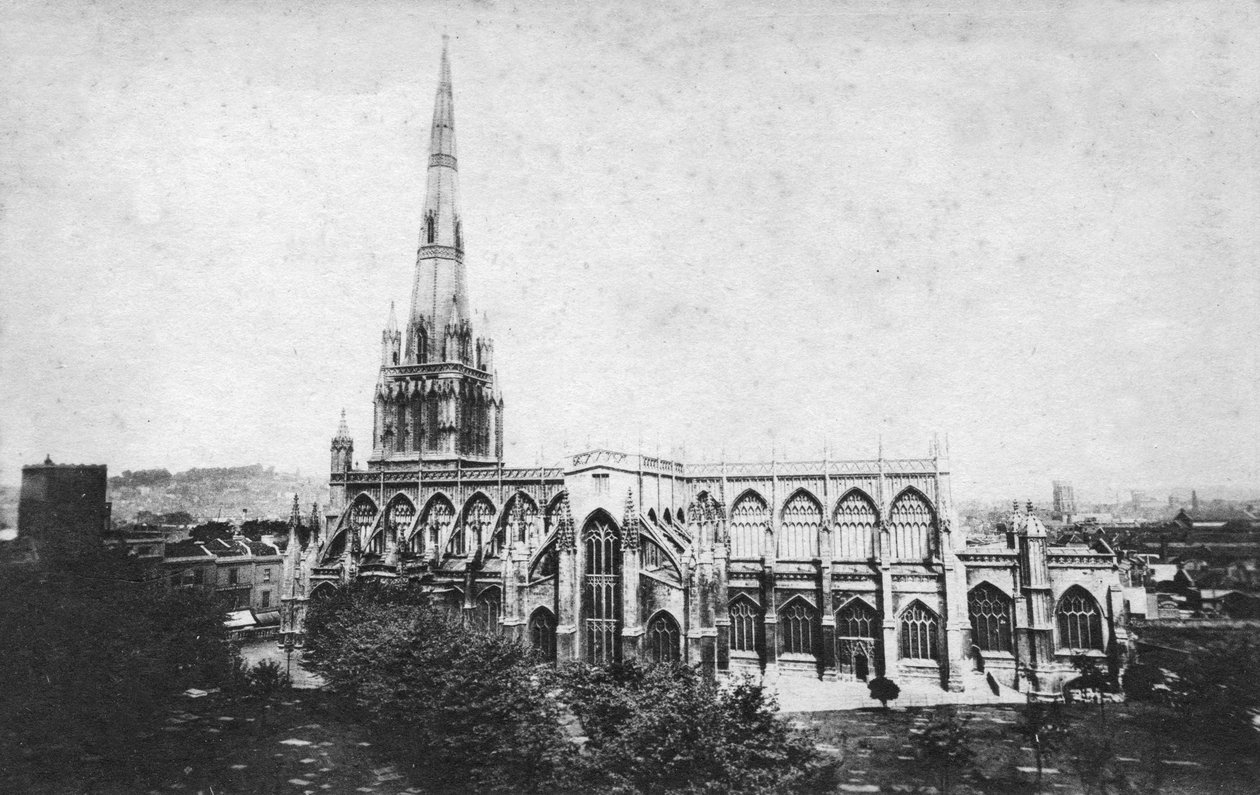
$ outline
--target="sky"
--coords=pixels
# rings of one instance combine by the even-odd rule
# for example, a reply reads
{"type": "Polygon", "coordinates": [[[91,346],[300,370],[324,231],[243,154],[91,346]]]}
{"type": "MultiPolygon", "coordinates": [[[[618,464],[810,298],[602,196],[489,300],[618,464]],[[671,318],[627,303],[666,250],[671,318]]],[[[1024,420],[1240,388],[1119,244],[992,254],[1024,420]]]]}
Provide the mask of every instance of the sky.
{"type": "Polygon", "coordinates": [[[509,465],[535,465],[595,445],[699,460],[840,459],[925,455],[934,433],[948,441],[956,499],[1049,499],[1051,479],[1074,481],[1079,498],[1108,499],[1116,490],[1221,485],[1260,493],[1260,223],[1260,10],[1255,3],[1138,2],[909,4],[872,3],[356,2],[4,2],[0,61],[0,483],[16,483],[25,462],[95,462],[119,470],[261,463],[315,474],[328,466],[328,443],[344,407],[360,458],[366,461],[381,333],[392,300],[408,312],[442,34],[450,36],[468,280],[479,332],[495,337],[509,465]]]}

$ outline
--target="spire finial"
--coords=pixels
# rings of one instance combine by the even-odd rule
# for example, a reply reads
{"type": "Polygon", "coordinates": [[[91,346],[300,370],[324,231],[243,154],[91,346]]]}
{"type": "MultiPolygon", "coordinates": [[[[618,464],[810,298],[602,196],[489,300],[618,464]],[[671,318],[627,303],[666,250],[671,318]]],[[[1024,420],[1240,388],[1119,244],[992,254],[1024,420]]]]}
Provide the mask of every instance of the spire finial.
{"type": "Polygon", "coordinates": [[[340,419],[337,432],[337,438],[342,439],[349,438],[349,434],[345,410],[344,407],[341,411],[340,419]]]}
{"type": "Polygon", "coordinates": [[[395,303],[391,299],[387,324],[387,331],[394,332],[398,331],[395,308],[395,303]]]}

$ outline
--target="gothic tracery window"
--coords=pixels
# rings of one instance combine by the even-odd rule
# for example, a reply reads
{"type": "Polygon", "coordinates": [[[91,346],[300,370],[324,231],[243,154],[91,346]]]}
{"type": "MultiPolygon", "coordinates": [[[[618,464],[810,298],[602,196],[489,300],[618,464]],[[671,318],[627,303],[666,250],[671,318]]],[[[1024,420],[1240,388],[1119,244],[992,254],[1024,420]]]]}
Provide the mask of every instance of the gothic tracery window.
{"type": "Polygon", "coordinates": [[[972,643],[983,651],[1012,652],[1012,600],[995,587],[988,583],[982,583],[970,591],[968,598],[968,603],[972,632],[972,643]]]}
{"type": "Polygon", "coordinates": [[[500,627],[500,614],[501,602],[499,590],[495,588],[489,588],[478,597],[474,614],[474,619],[478,628],[491,632],[498,632],[500,627]]]}
{"type": "Polygon", "coordinates": [[[934,515],[931,507],[926,500],[919,492],[908,489],[897,498],[890,511],[889,519],[893,558],[897,560],[924,560],[933,554],[932,537],[934,530],[934,515]]]}
{"type": "Polygon", "coordinates": [[[387,534],[396,544],[401,543],[405,544],[409,541],[407,534],[411,527],[415,514],[415,510],[410,500],[402,496],[398,496],[389,503],[385,521],[387,534]]]}
{"type": "Polygon", "coordinates": [[[758,652],[757,637],[757,627],[760,617],[760,612],[747,599],[741,598],[732,602],[728,612],[730,623],[729,645],[732,651],[758,652]]]}
{"type": "Polygon", "coordinates": [[[1103,634],[1102,615],[1097,603],[1089,593],[1079,586],[1073,586],[1063,596],[1056,609],[1056,614],[1059,634],[1058,643],[1060,648],[1071,649],[1080,649],[1105,650],[1105,638],[1103,634]]]}
{"type": "Polygon", "coordinates": [[[801,599],[795,599],[787,608],[780,612],[778,619],[782,650],[787,654],[813,655],[816,611],[801,599]]]}
{"type": "Polygon", "coordinates": [[[782,559],[808,560],[818,556],[818,535],[822,522],[822,511],[817,501],[805,491],[799,491],[787,502],[783,510],[778,547],[778,557],[782,559]]]}
{"type": "Polygon", "coordinates": [[[901,615],[901,657],[905,659],[918,659],[939,661],[939,621],[937,615],[920,602],[914,601],[901,615]]]}
{"type": "Polygon", "coordinates": [[[840,501],[836,511],[836,544],[833,557],[838,560],[867,560],[874,556],[874,536],[877,517],[874,505],[870,498],[860,491],[852,490],[840,501]]]}
{"type": "Polygon", "coordinates": [[[557,622],[554,615],[545,608],[539,608],[532,615],[529,622],[529,636],[532,647],[537,650],[545,661],[553,663],[556,659],[556,634],[557,622]]]}
{"type": "Polygon", "coordinates": [[[621,551],[617,530],[611,520],[598,516],[591,519],[584,529],[585,572],[583,586],[584,642],[588,662],[599,664],[616,661],[620,658],[621,600],[620,582],[621,568],[621,551]]]}
{"type": "Polygon", "coordinates": [[[494,507],[483,494],[477,493],[465,509],[463,519],[452,540],[452,553],[456,555],[470,554],[486,540],[486,534],[494,516],[494,507]]]}
{"type": "Polygon", "coordinates": [[[762,557],[762,544],[770,525],[770,515],[766,502],[757,493],[749,492],[739,498],[732,509],[729,525],[730,541],[730,558],[735,559],[758,559],[762,557]]]}
{"type": "Polygon", "coordinates": [[[366,534],[374,523],[377,513],[377,509],[374,503],[367,496],[360,496],[355,502],[351,510],[351,526],[360,539],[366,538],[366,534]]]}
{"type": "Polygon", "coordinates": [[[680,638],[680,632],[677,622],[670,616],[663,612],[658,614],[650,621],[646,631],[645,639],[647,658],[656,663],[668,663],[677,662],[680,658],[679,642],[680,638]]]}
{"type": "Polygon", "coordinates": [[[874,608],[861,599],[854,598],[837,611],[836,620],[836,634],[841,637],[873,639],[877,637],[877,630],[879,626],[878,615],[874,608]]]}
{"type": "Polygon", "coordinates": [[[444,497],[439,495],[430,501],[426,507],[421,519],[420,525],[425,528],[429,534],[429,548],[434,556],[440,552],[440,545],[450,529],[454,514],[453,505],[444,497]]]}

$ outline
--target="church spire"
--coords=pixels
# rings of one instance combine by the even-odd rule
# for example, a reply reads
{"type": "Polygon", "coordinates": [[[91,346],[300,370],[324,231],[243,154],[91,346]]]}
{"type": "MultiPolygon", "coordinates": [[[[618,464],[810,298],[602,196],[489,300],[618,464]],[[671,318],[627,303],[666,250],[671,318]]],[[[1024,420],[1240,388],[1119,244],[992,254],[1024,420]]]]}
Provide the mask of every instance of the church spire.
{"type": "Polygon", "coordinates": [[[410,361],[462,360],[444,344],[449,326],[452,331],[471,315],[467,302],[463,262],[463,234],[458,204],[458,180],[455,138],[452,79],[447,44],[444,40],[434,107],[429,150],[426,199],[421,225],[416,274],[406,349],[410,361]]]}

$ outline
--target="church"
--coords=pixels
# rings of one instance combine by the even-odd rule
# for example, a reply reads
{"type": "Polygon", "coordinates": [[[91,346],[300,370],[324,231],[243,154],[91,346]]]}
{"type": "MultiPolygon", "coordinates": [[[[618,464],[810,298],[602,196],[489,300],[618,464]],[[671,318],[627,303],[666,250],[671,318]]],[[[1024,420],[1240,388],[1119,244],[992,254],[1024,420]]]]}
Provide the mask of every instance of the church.
{"type": "Polygon", "coordinates": [[[934,443],[926,457],[841,460],[687,463],[606,449],[570,455],[560,467],[510,467],[503,462],[505,401],[496,382],[493,340],[477,335],[465,285],[465,243],[461,228],[451,68],[444,46],[432,122],[427,179],[409,313],[400,324],[392,309],[383,336],[367,467],[358,470],[345,414],[331,444],[330,504],[316,531],[289,544],[285,561],[284,633],[300,638],[307,605],[340,583],[363,578],[414,580],[429,589],[438,605],[473,624],[521,639],[549,659],[681,661],[712,673],[850,681],[885,677],[957,693],[999,686],[1034,692],[1054,692],[1077,674],[1072,660],[1086,655],[1118,673],[1129,655],[1117,556],[1107,547],[1055,546],[1030,507],[1012,512],[1004,538],[986,545],[969,545],[953,511],[948,456],[934,443]]]}

